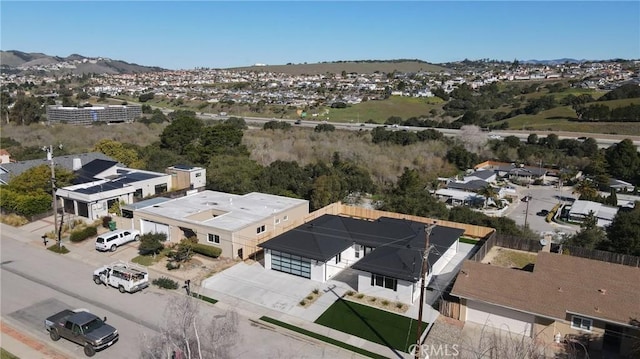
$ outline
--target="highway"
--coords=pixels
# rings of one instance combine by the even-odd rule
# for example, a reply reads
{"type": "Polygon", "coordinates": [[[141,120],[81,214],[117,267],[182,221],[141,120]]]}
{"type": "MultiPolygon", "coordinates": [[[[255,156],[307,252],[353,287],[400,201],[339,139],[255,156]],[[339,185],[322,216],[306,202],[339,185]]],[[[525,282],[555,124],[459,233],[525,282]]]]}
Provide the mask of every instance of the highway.
{"type": "MultiPolygon", "coordinates": [[[[118,290],[93,283],[92,278],[94,266],[65,255],[58,255],[45,249],[39,240],[32,238],[35,234],[0,223],[1,262],[0,267],[1,288],[0,299],[0,313],[4,322],[33,338],[52,347],[69,358],[85,358],[82,347],[63,339],[56,342],[51,341],[43,325],[45,318],[63,309],[86,308],[100,317],[107,316],[109,324],[117,328],[121,339],[111,347],[97,353],[94,358],[132,358],[139,357],[146,339],[157,334],[163,324],[164,311],[168,303],[183,296],[182,291],[166,291],[153,286],[135,294],[121,294],[118,290]]],[[[233,358],[325,358],[353,358],[353,353],[295,336],[282,333],[254,323],[239,312],[238,341],[232,349],[233,358]]],[[[224,313],[224,309],[202,302],[200,313],[201,318],[213,318],[224,313]]]]}
{"type": "MultiPolygon", "coordinates": [[[[627,138],[631,139],[640,153],[640,136],[633,136],[602,134],[588,133],[581,133],[557,131],[529,131],[507,130],[496,130],[498,131],[483,132],[487,139],[503,139],[508,136],[517,136],[522,142],[526,142],[531,133],[536,133],[540,139],[554,132],[561,139],[579,139],[582,137],[591,137],[595,139],[598,144],[599,148],[607,148],[627,138]]],[[[313,128],[319,124],[324,123],[326,121],[308,120],[301,120],[299,124],[296,124],[297,119],[278,119],[266,117],[243,117],[248,124],[257,124],[261,126],[265,123],[271,121],[282,121],[290,123],[294,126],[313,128]]],[[[461,130],[444,128],[400,126],[396,127],[388,126],[388,130],[405,130],[415,132],[423,131],[430,128],[438,131],[449,137],[456,137],[460,135],[461,130]]],[[[336,127],[335,129],[356,131],[365,130],[369,130],[385,125],[366,123],[349,123],[327,122],[336,127]]],[[[224,120],[234,115],[219,116],[215,114],[205,113],[199,113],[198,117],[205,120],[224,120]]],[[[165,114],[172,112],[171,110],[162,109],[165,114]]]]}

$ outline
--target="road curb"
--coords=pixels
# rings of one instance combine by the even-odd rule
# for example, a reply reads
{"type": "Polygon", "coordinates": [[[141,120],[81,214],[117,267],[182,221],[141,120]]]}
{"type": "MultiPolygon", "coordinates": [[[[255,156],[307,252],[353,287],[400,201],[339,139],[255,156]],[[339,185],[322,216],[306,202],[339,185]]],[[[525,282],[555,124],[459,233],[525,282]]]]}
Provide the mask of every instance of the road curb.
{"type": "Polygon", "coordinates": [[[23,331],[21,331],[8,324],[4,319],[0,323],[2,338],[2,347],[6,350],[22,359],[67,359],[68,356],[62,354],[48,345],[39,340],[34,338],[23,331]]]}

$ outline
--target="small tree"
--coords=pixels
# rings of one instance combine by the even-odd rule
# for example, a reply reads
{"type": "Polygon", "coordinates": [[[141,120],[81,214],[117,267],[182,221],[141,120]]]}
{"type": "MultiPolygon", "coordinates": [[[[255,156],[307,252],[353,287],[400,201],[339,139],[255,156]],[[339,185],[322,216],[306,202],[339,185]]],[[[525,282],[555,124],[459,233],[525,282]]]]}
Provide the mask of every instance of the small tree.
{"type": "Polygon", "coordinates": [[[193,249],[194,246],[198,241],[196,237],[189,238],[183,239],[166,255],[172,260],[178,263],[185,262],[189,261],[195,253],[193,249]]]}
{"type": "Polygon", "coordinates": [[[171,301],[165,311],[165,322],[160,330],[160,334],[153,337],[144,338],[140,358],[145,359],[166,358],[177,357],[193,359],[219,358],[224,359],[233,357],[231,350],[238,340],[238,315],[234,312],[228,311],[221,315],[214,316],[209,313],[200,313],[201,302],[197,299],[189,296],[185,296],[178,300],[171,301]]]}
{"type": "Polygon", "coordinates": [[[160,252],[164,247],[164,243],[167,238],[166,234],[162,233],[150,233],[144,234],[140,237],[140,243],[138,249],[141,254],[153,254],[154,256],[160,252]]]}

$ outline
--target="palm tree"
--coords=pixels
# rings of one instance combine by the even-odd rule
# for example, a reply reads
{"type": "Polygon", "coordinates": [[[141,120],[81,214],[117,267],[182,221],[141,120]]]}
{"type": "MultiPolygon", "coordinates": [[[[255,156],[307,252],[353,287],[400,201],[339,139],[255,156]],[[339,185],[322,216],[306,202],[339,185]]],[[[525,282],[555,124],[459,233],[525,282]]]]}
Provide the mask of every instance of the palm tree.
{"type": "Polygon", "coordinates": [[[595,198],[598,196],[598,192],[593,182],[587,179],[586,179],[579,182],[574,188],[573,193],[579,194],[579,198],[587,200],[595,198]]]}
{"type": "Polygon", "coordinates": [[[497,199],[498,195],[495,188],[490,185],[486,185],[485,187],[480,189],[477,193],[481,195],[484,197],[484,208],[488,207],[487,206],[488,200],[490,198],[495,200],[493,201],[497,203],[496,199],[497,199]]]}

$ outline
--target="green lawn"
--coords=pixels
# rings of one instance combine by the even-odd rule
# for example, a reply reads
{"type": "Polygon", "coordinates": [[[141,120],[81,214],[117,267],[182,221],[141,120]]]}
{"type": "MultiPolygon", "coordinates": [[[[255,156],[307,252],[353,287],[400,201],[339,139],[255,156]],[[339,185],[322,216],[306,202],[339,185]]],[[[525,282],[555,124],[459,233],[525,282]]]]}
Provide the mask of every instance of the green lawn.
{"type": "MultiPolygon", "coordinates": [[[[413,319],[342,299],[338,299],[335,303],[324,312],[314,323],[329,327],[333,329],[354,335],[364,339],[384,345],[404,352],[408,352],[408,346],[416,342],[417,321],[413,319]]],[[[424,331],[427,327],[427,323],[423,323],[421,330],[424,331]]]]}
{"type": "Polygon", "coordinates": [[[4,349],[0,348],[0,359],[18,359],[20,358],[16,356],[9,352],[4,349]]]}
{"type": "MultiPolygon", "coordinates": [[[[367,121],[372,120],[378,123],[384,123],[390,116],[397,116],[405,120],[411,117],[417,117],[429,114],[430,110],[436,108],[441,109],[442,105],[442,100],[436,97],[426,98],[420,98],[396,96],[392,96],[388,99],[367,101],[342,109],[330,108],[328,116],[330,122],[358,122],[362,123],[367,121]]],[[[321,120],[326,119],[318,117],[321,120]]]]}

